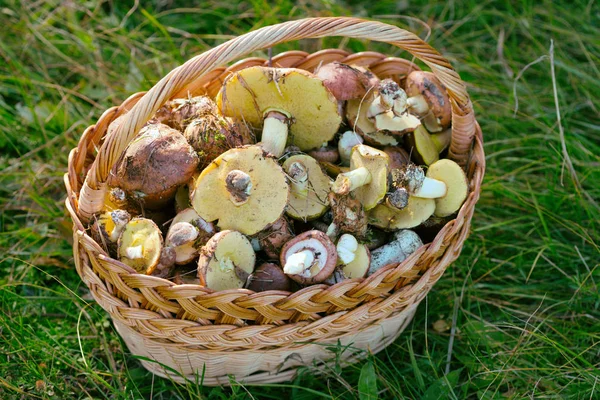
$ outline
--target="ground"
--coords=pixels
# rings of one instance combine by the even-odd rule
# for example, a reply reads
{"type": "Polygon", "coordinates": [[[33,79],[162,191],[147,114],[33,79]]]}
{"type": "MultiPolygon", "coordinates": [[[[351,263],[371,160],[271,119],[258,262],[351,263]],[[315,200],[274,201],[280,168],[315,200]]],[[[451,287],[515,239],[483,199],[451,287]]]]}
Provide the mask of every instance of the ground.
{"type": "MultiPolygon", "coordinates": [[[[380,398],[384,399],[543,398],[595,399],[600,397],[600,246],[600,70],[600,5],[593,1],[380,1],[367,3],[352,1],[201,2],[161,1],[155,3],[31,1],[4,0],[0,5],[0,217],[0,398],[215,398],[380,398]],[[471,233],[462,253],[425,300],[407,330],[385,351],[351,367],[328,369],[323,377],[316,377],[308,367],[292,383],[254,387],[205,388],[195,385],[181,386],[151,375],[127,352],[104,311],[91,300],[74,269],[70,244],[71,224],[65,210],[63,178],[69,152],[87,126],[95,122],[105,109],[121,103],[129,94],[146,89],[184,60],[232,37],[271,23],[309,16],[353,15],[391,23],[414,31],[449,58],[467,84],[485,140],[487,170],[471,233]]],[[[355,52],[370,49],[407,58],[406,54],[387,45],[332,38],[276,46],[275,53],[290,49],[314,50],[326,47],[341,47],[355,52]]]]}

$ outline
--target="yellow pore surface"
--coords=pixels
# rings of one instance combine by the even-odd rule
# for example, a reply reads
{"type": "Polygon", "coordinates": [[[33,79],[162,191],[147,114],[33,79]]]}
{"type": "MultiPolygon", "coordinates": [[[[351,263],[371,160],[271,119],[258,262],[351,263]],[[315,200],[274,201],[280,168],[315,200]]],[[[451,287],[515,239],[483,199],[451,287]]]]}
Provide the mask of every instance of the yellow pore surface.
{"type": "Polygon", "coordinates": [[[151,220],[143,218],[133,218],[126,226],[124,231],[121,236],[119,244],[119,260],[130,266],[140,273],[145,274],[151,274],[159,260],[162,247],[162,239],[160,230],[155,223],[151,220]],[[127,257],[127,248],[133,248],[141,245],[142,257],[132,259],[127,257]]]}

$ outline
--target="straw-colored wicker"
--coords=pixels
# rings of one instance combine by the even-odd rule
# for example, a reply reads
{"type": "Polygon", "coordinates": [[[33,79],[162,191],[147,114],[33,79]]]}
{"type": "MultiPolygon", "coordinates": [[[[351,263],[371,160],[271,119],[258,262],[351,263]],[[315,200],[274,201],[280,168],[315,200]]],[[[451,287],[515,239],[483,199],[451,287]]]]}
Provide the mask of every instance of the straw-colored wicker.
{"type": "MultiPolygon", "coordinates": [[[[74,223],[74,255],[77,271],[95,299],[110,315],[131,352],[142,357],[144,366],[154,373],[181,380],[203,374],[205,385],[228,384],[230,376],[247,383],[275,382],[292,379],[298,367],[326,361],[332,356],[323,346],[339,343],[375,353],[395,339],[411,319],[417,306],[448,267],[459,255],[469,231],[473,211],[479,196],[485,165],[481,134],[464,84],[446,59],[414,34],[387,24],[351,18],[311,18],[269,26],[238,37],[195,57],[172,71],[147,92],[134,94],[119,106],[108,109],[95,124],[85,130],[77,147],[71,151],[65,182],[68,194],[66,205],[74,223]],[[249,58],[227,67],[222,66],[254,51],[292,40],[326,36],[342,36],[385,42],[406,50],[425,63],[446,86],[452,102],[453,132],[450,156],[464,167],[470,182],[468,198],[454,219],[443,228],[431,243],[423,246],[401,264],[387,266],[368,278],[347,280],[332,286],[314,285],[293,293],[274,291],[258,293],[243,289],[216,292],[197,285],[177,285],[165,279],[138,274],[130,267],[112,258],[89,235],[86,226],[91,217],[103,208],[108,172],[142,126],[168,99],[204,94],[214,96],[229,73],[253,65],[266,65],[268,61],[261,58],[249,58]],[[124,113],[126,118],[111,135],[106,135],[108,124],[124,113]]],[[[329,49],[310,54],[299,51],[286,52],[271,58],[272,66],[303,68],[312,72],[319,64],[335,61],[366,66],[379,76],[402,80],[408,72],[419,68],[410,61],[373,52],[353,54],[338,49],[329,49]]],[[[342,352],[342,360],[349,362],[366,353],[342,352]]]]}

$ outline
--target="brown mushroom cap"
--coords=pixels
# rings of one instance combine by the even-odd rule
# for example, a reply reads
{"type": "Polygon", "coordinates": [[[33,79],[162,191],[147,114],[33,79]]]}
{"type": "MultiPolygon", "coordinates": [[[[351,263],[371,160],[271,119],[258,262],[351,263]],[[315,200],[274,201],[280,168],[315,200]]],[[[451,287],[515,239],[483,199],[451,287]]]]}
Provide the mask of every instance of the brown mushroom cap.
{"type": "Polygon", "coordinates": [[[339,160],[340,156],[337,148],[330,146],[324,146],[319,148],[308,151],[307,154],[315,159],[320,162],[324,162],[335,163],[339,160]]]}
{"type": "Polygon", "coordinates": [[[379,146],[398,145],[398,138],[383,132],[378,131],[376,126],[368,119],[367,114],[369,107],[375,96],[375,93],[371,92],[363,99],[356,99],[347,101],[346,108],[346,114],[348,122],[353,129],[364,138],[365,142],[369,144],[379,146]]]}
{"type": "Polygon", "coordinates": [[[435,199],[436,205],[434,215],[437,217],[445,217],[450,215],[457,211],[463,204],[468,194],[468,180],[462,168],[455,162],[449,159],[442,159],[430,165],[427,172],[426,176],[445,183],[447,188],[446,196],[435,199]]]}
{"type": "Polygon", "coordinates": [[[131,197],[143,203],[144,207],[152,209],[159,209],[173,198],[179,185],[186,183],[193,175],[199,162],[197,154],[187,142],[181,133],[163,124],[146,125],[127,148],[123,157],[115,166],[109,178],[109,186],[119,186],[131,197]]]}
{"type": "Polygon", "coordinates": [[[388,168],[391,170],[400,168],[406,164],[410,162],[410,157],[408,153],[403,149],[399,147],[393,146],[388,146],[382,149],[389,157],[389,164],[388,168]]]}
{"type": "Polygon", "coordinates": [[[336,247],[326,234],[320,231],[314,230],[302,233],[286,243],[281,250],[280,262],[283,268],[285,266],[290,256],[305,250],[312,252],[314,259],[312,265],[307,268],[304,274],[289,274],[290,278],[299,283],[307,285],[323,282],[327,277],[333,273],[337,262],[337,254],[336,247]]]}
{"type": "Polygon", "coordinates": [[[208,241],[216,232],[213,224],[202,219],[193,208],[187,208],[178,213],[173,219],[165,240],[165,246],[175,246],[176,255],[175,264],[182,265],[188,263],[198,256],[200,248],[205,245],[208,241]],[[196,229],[197,235],[192,240],[182,244],[173,243],[174,226],[181,223],[188,223],[196,229]]]}
{"type": "Polygon", "coordinates": [[[323,81],[325,85],[337,99],[343,101],[352,99],[361,98],[371,86],[372,81],[362,70],[356,67],[335,61],[321,66],[314,74],[323,81]]]}
{"type": "Polygon", "coordinates": [[[294,234],[291,225],[285,217],[281,217],[268,228],[258,233],[257,237],[260,248],[264,251],[267,256],[272,259],[279,259],[280,251],[284,244],[294,237],[294,234]]]}
{"type": "Polygon", "coordinates": [[[368,213],[369,224],[385,230],[389,230],[408,229],[419,225],[430,217],[434,212],[436,207],[436,203],[434,199],[422,198],[411,196],[408,201],[408,205],[401,210],[381,204],[372,209],[368,213]]]}
{"type": "Polygon", "coordinates": [[[290,185],[290,194],[286,210],[286,214],[295,219],[309,220],[318,218],[328,209],[328,194],[330,190],[331,180],[328,175],[324,173],[317,161],[308,155],[296,155],[288,158],[284,163],[283,167],[292,181],[290,185]],[[293,172],[298,164],[304,169],[303,172],[308,176],[300,177],[295,177],[293,172]]]}
{"type": "Polygon", "coordinates": [[[425,71],[413,71],[407,76],[406,83],[406,92],[410,97],[419,95],[423,95],[431,110],[441,126],[442,130],[447,128],[451,125],[452,113],[451,106],[447,92],[445,87],[433,73],[425,71]]]}
{"type": "Polygon", "coordinates": [[[257,146],[232,149],[224,153],[207,166],[195,181],[195,186],[191,194],[191,203],[198,214],[207,221],[218,221],[218,228],[236,230],[247,235],[252,235],[260,231],[280,218],[287,204],[289,189],[285,173],[273,158],[265,156],[263,150],[257,146]],[[235,189],[235,180],[227,180],[234,171],[240,171],[249,177],[250,184],[246,186],[246,198],[239,202],[232,198],[232,193],[235,189]]]}
{"type": "Polygon", "coordinates": [[[291,291],[291,280],[278,265],[271,263],[264,263],[255,269],[249,278],[248,281],[247,289],[257,292],[261,292],[269,290],[291,291]]]}
{"type": "Polygon", "coordinates": [[[163,241],[160,229],[152,220],[144,218],[135,218],[128,222],[118,241],[118,250],[119,260],[133,268],[139,273],[146,274],[152,274],[160,259],[163,241]]]}
{"type": "Polygon", "coordinates": [[[259,66],[244,69],[231,75],[224,84],[216,99],[217,103],[223,114],[244,121],[257,128],[262,127],[266,114],[271,111],[277,111],[288,116],[289,130],[288,143],[298,146],[302,150],[308,150],[319,147],[333,138],[341,122],[341,118],[337,110],[337,101],[318,77],[304,70],[288,68],[271,68],[259,66]]]}
{"type": "Polygon", "coordinates": [[[216,291],[240,288],[244,286],[248,277],[253,272],[256,260],[256,256],[249,240],[239,232],[228,230],[224,230],[213,236],[202,249],[200,255],[198,262],[198,275],[201,284],[216,291]]]}

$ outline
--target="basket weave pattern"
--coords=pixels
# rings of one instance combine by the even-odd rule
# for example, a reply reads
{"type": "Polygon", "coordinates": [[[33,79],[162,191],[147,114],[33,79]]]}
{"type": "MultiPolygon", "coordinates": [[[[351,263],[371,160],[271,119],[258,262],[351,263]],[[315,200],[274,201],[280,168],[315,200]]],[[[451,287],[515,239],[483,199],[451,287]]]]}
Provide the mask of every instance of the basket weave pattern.
{"type": "MultiPolygon", "coordinates": [[[[119,106],[108,109],[95,124],[85,130],[77,147],[71,151],[65,182],[68,194],[66,204],[73,221],[74,255],[77,271],[97,302],[110,313],[119,332],[133,353],[167,364],[187,377],[202,369],[204,362],[210,360],[205,373],[205,384],[227,383],[227,374],[245,377],[247,382],[271,382],[289,379],[295,374],[293,367],[324,359],[322,348],[314,343],[353,343],[356,347],[376,352],[393,340],[410,320],[417,306],[451,263],[458,257],[468,233],[475,205],[478,200],[485,167],[481,133],[463,83],[447,61],[436,51],[413,34],[389,25],[350,18],[317,18],[295,21],[264,28],[239,37],[198,56],[172,71],[148,92],[134,94],[119,106]],[[243,289],[215,292],[197,285],[177,285],[165,279],[138,274],[130,267],[110,257],[87,233],[85,227],[91,216],[102,209],[108,172],[143,124],[169,99],[205,94],[214,96],[227,76],[233,72],[254,65],[266,65],[269,61],[262,58],[249,58],[227,67],[220,66],[251,52],[290,40],[339,35],[387,42],[406,50],[426,63],[448,89],[453,109],[453,137],[449,156],[464,166],[470,182],[469,195],[456,218],[445,226],[432,242],[422,247],[401,264],[387,266],[368,278],[347,280],[333,286],[314,285],[293,293],[274,291],[258,293],[243,289]],[[105,135],[111,121],[126,113],[125,121],[109,136],[105,135]]],[[[379,78],[390,77],[400,81],[412,70],[419,69],[413,62],[373,52],[353,54],[337,49],[328,49],[311,54],[299,51],[282,53],[271,60],[272,66],[301,68],[312,71],[320,64],[336,61],[369,67],[379,78]]],[[[144,361],[145,367],[161,375],[168,374],[160,366],[144,361]]]]}

